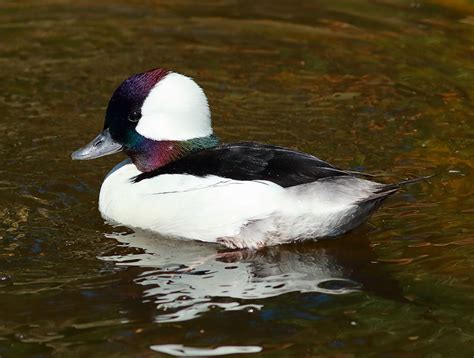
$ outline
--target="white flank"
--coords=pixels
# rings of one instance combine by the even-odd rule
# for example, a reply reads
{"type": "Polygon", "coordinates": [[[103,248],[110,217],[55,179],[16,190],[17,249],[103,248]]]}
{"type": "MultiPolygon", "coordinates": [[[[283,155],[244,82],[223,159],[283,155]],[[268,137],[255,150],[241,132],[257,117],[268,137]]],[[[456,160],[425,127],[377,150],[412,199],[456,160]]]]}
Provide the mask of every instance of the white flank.
{"type": "Polygon", "coordinates": [[[177,73],[170,73],[158,82],[148,95],[143,104],[141,110],[142,116],[135,130],[146,138],[156,140],[186,140],[199,137],[205,137],[212,134],[211,119],[210,112],[207,99],[202,89],[190,78],[177,73]]]}
{"type": "Polygon", "coordinates": [[[239,234],[241,227],[245,225],[250,221],[262,219],[270,216],[275,208],[280,206],[282,188],[272,183],[264,182],[250,182],[237,181],[214,176],[210,176],[202,178],[189,175],[162,175],[135,183],[131,183],[130,179],[142,173],[132,164],[126,164],[116,167],[107,177],[102,184],[99,201],[99,209],[105,219],[125,225],[154,231],[166,235],[175,236],[210,242],[215,242],[217,238],[225,236],[234,236],[239,234]]]}
{"type": "Polygon", "coordinates": [[[119,224],[153,231],[165,235],[210,242],[219,242],[233,248],[254,248],[298,240],[338,235],[360,224],[370,213],[372,206],[362,207],[356,204],[359,200],[369,197],[380,184],[352,177],[342,177],[338,179],[318,181],[285,189],[271,182],[265,181],[240,181],[214,176],[201,177],[179,174],[166,174],[132,184],[131,179],[140,173],[133,164],[126,161],[116,166],[104,181],[100,192],[99,209],[105,219],[119,224]]]}

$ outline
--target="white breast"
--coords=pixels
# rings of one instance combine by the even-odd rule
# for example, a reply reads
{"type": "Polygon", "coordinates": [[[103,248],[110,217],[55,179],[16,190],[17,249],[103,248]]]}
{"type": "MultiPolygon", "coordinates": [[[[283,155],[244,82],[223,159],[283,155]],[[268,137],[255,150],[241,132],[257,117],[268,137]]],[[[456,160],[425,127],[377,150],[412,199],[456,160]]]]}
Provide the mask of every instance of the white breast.
{"type": "Polygon", "coordinates": [[[215,176],[199,177],[177,174],[166,174],[132,184],[131,179],[140,173],[132,163],[123,162],[111,171],[102,184],[99,202],[99,210],[105,219],[128,226],[155,231],[165,235],[177,236],[204,241],[215,242],[217,238],[237,235],[243,226],[253,221],[270,217],[275,210],[280,207],[284,198],[284,189],[270,182],[238,181],[215,176]]]}

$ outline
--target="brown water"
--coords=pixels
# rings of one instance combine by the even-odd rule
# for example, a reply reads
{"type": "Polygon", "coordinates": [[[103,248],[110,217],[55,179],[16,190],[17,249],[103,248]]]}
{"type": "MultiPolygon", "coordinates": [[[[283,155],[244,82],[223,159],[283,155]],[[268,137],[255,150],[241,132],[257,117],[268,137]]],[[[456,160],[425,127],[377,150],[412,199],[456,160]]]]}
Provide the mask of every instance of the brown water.
{"type": "Polygon", "coordinates": [[[474,2],[465,1],[254,1],[112,1],[1,1],[0,6],[0,91],[2,139],[0,143],[0,357],[35,356],[163,356],[179,349],[167,345],[190,348],[208,349],[200,354],[259,351],[254,356],[332,356],[472,357],[474,353],[474,117],[474,2]],[[193,76],[206,90],[211,104],[216,132],[224,141],[251,140],[280,144],[307,151],[342,167],[395,175],[387,181],[412,175],[438,174],[427,183],[415,184],[393,198],[366,225],[336,240],[272,248],[256,253],[217,254],[217,246],[155,238],[104,225],[97,210],[98,190],[105,173],[121,159],[120,155],[91,162],[70,162],[69,153],[91,139],[101,127],[105,107],[112,90],[127,76],[155,67],[165,67],[193,76]]]}

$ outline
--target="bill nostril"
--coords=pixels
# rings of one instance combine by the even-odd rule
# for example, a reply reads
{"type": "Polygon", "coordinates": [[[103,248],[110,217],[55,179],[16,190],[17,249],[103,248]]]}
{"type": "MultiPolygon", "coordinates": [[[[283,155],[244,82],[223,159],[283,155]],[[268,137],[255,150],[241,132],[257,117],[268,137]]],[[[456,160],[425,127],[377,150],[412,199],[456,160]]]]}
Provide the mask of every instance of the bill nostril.
{"type": "Polygon", "coordinates": [[[105,142],[102,140],[97,141],[95,144],[94,142],[94,147],[97,147],[103,144],[105,142]]]}

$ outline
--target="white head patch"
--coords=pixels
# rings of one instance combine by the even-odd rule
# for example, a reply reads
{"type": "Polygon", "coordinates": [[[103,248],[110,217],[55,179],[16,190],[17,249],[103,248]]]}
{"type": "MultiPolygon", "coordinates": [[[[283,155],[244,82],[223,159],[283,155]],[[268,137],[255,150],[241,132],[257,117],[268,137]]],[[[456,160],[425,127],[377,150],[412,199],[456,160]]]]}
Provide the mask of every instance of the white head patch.
{"type": "Polygon", "coordinates": [[[144,137],[154,140],[176,140],[181,141],[195,138],[208,136],[212,134],[211,117],[207,99],[202,89],[190,78],[180,74],[170,72],[153,87],[144,102],[141,109],[142,116],[136,127],[136,131],[144,137]]]}

